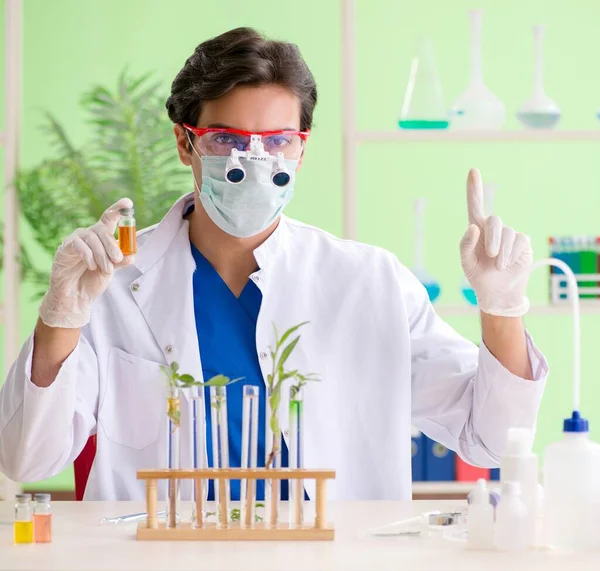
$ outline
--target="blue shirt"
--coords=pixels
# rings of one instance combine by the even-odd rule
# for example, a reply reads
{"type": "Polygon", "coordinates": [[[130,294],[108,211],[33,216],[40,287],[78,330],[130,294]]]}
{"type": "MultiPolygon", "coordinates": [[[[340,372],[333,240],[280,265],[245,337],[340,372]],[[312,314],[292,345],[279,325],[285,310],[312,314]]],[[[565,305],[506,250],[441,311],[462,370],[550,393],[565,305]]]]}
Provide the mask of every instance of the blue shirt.
{"type": "MultiPolygon", "coordinates": [[[[227,399],[230,467],[241,467],[242,398],[244,385],[254,385],[259,387],[259,411],[258,466],[265,466],[265,433],[266,390],[256,351],[256,325],[263,294],[250,279],[237,299],[209,262],[192,243],[191,247],[196,266],[193,278],[194,309],[203,375],[205,381],[220,373],[232,379],[242,377],[244,379],[227,387],[227,399]]],[[[209,388],[205,392],[208,464],[212,467],[212,439],[209,388]]],[[[231,500],[240,500],[240,480],[231,480],[231,500]]],[[[257,481],[257,500],[264,500],[264,481],[257,481]]],[[[288,497],[287,481],[282,481],[281,496],[285,501],[288,497]]],[[[282,447],[282,465],[287,466],[287,448],[284,443],[282,447]]],[[[215,499],[212,480],[209,486],[209,500],[215,499]]]]}

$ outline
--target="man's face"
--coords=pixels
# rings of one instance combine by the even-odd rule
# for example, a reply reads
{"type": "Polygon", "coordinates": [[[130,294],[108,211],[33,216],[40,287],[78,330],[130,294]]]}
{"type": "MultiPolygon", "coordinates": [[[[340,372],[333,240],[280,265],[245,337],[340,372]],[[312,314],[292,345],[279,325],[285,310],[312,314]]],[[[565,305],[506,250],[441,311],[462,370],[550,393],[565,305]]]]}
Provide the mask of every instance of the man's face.
{"type": "MultiPolygon", "coordinates": [[[[219,99],[206,102],[196,125],[200,128],[207,127],[223,127],[255,132],[282,130],[300,130],[300,123],[301,105],[297,97],[288,89],[275,85],[259,87],[238,86],[219,99]]],[[[174,129],[177,141],[177,146],[180,159],[185,166],[192,166],[197,178],[201,177],[201,162],[198,156],[200,153],[196,144],[196,152],[190,152],[187,131],[177,124],[174,129]]],[[[194,142],[198,139],[194,137],[194,142]]]]}

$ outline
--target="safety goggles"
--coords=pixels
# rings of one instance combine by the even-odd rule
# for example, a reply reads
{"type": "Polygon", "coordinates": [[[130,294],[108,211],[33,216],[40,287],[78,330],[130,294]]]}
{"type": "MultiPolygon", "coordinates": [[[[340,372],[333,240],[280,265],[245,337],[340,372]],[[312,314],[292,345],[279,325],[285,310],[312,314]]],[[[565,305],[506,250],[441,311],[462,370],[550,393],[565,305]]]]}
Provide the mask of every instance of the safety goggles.
{"type": "Polygon", "coordinates": [[[275,131],[268,131],[255,133],[247,131],[227,128],[199,128],[183,123],[184,127],[187,131],[196,135],[197,139],[194,144],[203,155],[212,156],[230,156],[233,150],[242,151],[249,149],[252,136],[260,136],[265,151],[272,155],[276,156],[281,152],[285,159],[297,160],[301,157],[310,132],[281,130],[275,131]]]}

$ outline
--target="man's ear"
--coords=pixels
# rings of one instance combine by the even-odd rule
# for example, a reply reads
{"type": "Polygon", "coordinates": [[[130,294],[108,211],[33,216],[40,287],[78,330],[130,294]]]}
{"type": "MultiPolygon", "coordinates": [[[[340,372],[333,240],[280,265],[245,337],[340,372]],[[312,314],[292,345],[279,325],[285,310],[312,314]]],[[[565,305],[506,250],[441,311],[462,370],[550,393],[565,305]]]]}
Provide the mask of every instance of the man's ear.
{"type": "Polygon", "coordinates": [[[173,131],[176,139],[177,151],[181,162],[186,166],[191,166],[191,158],[192,148],[188,132],[181,124],[175,124],[173,131]]]}

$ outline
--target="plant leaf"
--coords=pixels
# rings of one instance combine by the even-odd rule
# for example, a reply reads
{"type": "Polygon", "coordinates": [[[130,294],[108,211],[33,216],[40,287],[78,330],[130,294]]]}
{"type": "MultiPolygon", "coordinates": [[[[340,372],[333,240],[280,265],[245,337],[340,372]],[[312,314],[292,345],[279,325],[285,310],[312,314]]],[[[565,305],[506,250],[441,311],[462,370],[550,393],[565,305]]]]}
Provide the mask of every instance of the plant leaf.
{"type": "Polygon", "coordinates": [[[287,345],[282,352],[279,361],[277,365],[277,369],[281,371],[285,363],[300,340],[300,336],[298,336],[287,345]]]}
{"type": "Polygon", "coordinates": [[[305,322],[300,323],[292,327],[285,332],[279,342],[279,344],[281,347],[284,343],[289,337],[289,336],[301,327],[309,323],[309,321],[305,321],[305,322]]]}
{"type": "Polygon", "coordinates": [[[179,364],[177,362],[173,361],[170,365],[171,371],[176,374],[179,368],[179,364]]]}
{"type": "Polygon", "coordinates": [[[182,375],[178,375],[178,380],[183,383],[187,385],[191,385],[195,383],[195,381],[194,377],[188,374],[184,374],[182,375]]]}

